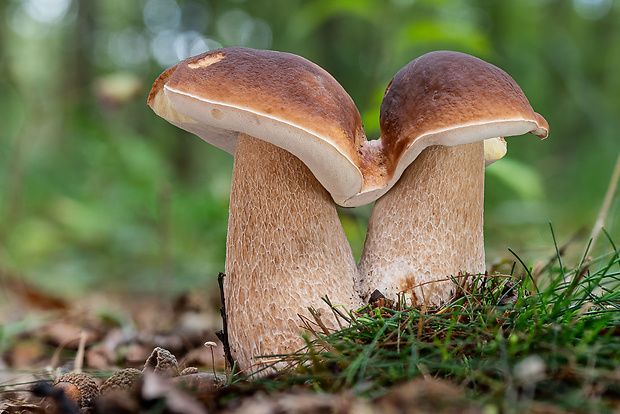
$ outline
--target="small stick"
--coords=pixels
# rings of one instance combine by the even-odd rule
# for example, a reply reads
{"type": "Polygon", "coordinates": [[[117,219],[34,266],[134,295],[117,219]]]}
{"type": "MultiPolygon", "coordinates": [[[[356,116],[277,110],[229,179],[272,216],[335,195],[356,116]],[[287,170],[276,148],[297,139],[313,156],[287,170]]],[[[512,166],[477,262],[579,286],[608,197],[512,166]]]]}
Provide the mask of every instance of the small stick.
{"type": "MultiPolygon", "coordinates": [[[[51,359],[50,364],[48,369],[51,371],[56,370],[58,367],[60,359],[60,355],[67,345],[79,339],[80,344],[87,338],[83,330],[82,335],[78,338],[73,337],[62,342],[58,345],[53,354],[51,359]]],[[[74,363],[74,372],[79,363],[81,369],[81,360],[78,364],[78,360],[83,359],[83,354],[81,357],[79,354],[79,347],[84,345],[82,345],[78,345],[78,354],[76,355],[76,359],[74,363]]]]}
{"type": "Polygon", "coordinates": [[[74,368],[73,372],[78,373],[82,372],[84,356],[85,349],[85,345],[87,337],[86,331],[82,330],[80,336],[78,348],[74,364],[74,368]]]}
{"type": "MultiPolygon", "coordinates": [[[[320,316],[314,308],[310,307],[308,309],[309,313],[310,312],[316,323],[321,329],[325,335],[329,335],[330,334],[329,330],[325,325],[322,320],[320,316]]],[[[302,315],[297,315],[300,316],[302,315]]]]}
{"type": "Polygon", "coordinates": [[[224,354],[226,362],[227,370],[231,370],[234,366],[234,360],[231,353],[228,338],[228,332],[226,310],[224,291],[223,283],[224,283],[225,273],[219,273],[218,278],[218,283],[220,291],[221,301],[221,307],[220,311],[222,322],[223,329],[216,332],[215,333],[218,338],[223,343],[224,354]]]}
{"type": "Polygon", "coordinates": [[[420,341],[421,339],[423,327],[425,321],[424,320],[426,314],[427,308],[427,304],[425,301],[420,312],[419,320],[418,321],[417,340],[420,341]]]}
{"type": "Polygon", "coordinates": [[[602,228],[604,227],[605,222],[612,200],[617,188],[620,177],[620,154],[619,154],[613,171],[609,186],[606,193],[602,206],[592,231],[590,238],[592,241],[590,246],[594,246],[602,228]]]}
{"type": "Polygon", "coordinates": [[[329,306],[333,314],[336,321],[339,326],[339,330],[343,330],[343,326],[340,320],[340,318],[334,307],[331,303],[328,296],[326,295],[325,299],[329,306]]]}

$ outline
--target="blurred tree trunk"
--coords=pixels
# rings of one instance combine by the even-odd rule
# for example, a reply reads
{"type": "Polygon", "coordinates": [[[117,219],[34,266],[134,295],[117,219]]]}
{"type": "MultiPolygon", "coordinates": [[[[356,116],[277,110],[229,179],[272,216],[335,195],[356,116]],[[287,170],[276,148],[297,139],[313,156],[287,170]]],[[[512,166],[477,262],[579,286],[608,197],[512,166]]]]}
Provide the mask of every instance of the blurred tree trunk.
{"type": "Polygon", "coordinates": [[[72,86],[65,91],[68,102],[74,102],[79,106],[89,101],[90,95],[90,83],[93,78],[92,50],[88,49],[94,44],[94,33],[98,27],[95,18],[97,14],[97,2],[90,0],[75,0],[77,9],[76,23],[70,27],[72,31],[67,37],[67,44],[63,51],[66,71],[64,72],[65,84],[72,86]]]}

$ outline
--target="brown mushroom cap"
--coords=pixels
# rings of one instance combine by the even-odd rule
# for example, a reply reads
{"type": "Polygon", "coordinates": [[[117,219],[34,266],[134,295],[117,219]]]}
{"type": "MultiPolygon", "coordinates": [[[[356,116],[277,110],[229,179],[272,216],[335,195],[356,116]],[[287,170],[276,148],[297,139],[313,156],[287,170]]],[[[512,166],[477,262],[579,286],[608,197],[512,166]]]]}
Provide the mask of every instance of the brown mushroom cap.
{"type": "Polygon", "coordinates": [[[545,139],[548,132],[548,125],[541,116],[535,113],[521,89],[507,73],[495,66],[475,57],[458,52],[441,51],[428,53],[412,61],[397,73],[388,87],[381,106],[380,121],[384,144],[391,157],[396,157],[419,140],[437,140],[432,145],[457,145],[505,135],[518,135],[531,132],[545,139]],[[499,129],[507,130],[508,134],[498,133],[499,129]]]}
{"type": "Polygon", "coordinates": [[[433,145],[453,146],[491,138],[525,134],[530,132],[543,138],[548,135],[548,125],[542,116],[534,112],[521,89],[509,75],[497,67],[470,55],[447,51],[431,52],[412,61],[397,73],[386,90],[380,113],[381,139],[367,142],[359,113],[350,97],[337,81],[323,69],[303,58],[287,53],[234,47],[216,50],[187,59],[162,73],[153,85],[148,102],[156,113],[176,125],[199,136],[209,143],[234,154],[238,133],[244,133],[287,150],[305,163],[338,204],[351,207],[372,202],[388,191],[423,149],[433,145]]]}
{"type": "Polygon", "coordinates": [[[355,194],[362,188],[363,179],[359,167],[359,149],[365,139],[360,116],[354,102],[338,82],[326,71],[310,61],[289,53],[233,47],[210,52],[187,59],[164,72],[154,83],[148,102],[156,113],[176,125],[199,136],[206,141],[234,155],[238,133],[244,133],[283,148],[299,158],[312,170],[316,177],[334,196],[355,194]]]}
{"type": "Polygon", "coordinates": [[[425,148],[434,145],[454,146],[497,137],[520,135],[530,132],[542,138],[548,135],[549,126],[542,116],[534,112],[524,93],[514,80],[503,70],[478,58],[463,53],[447,51],[439,51],[425,54],[410,62],[398,72],[387,87],[380,111],[381,141],[381,152],[384,156],[386,182],[379,181],[376,187],[369,186],[370,179],[365,175],[367,183],[358,198],[357,205],[376,199],[390,189],[406,169],[425,148]]]}

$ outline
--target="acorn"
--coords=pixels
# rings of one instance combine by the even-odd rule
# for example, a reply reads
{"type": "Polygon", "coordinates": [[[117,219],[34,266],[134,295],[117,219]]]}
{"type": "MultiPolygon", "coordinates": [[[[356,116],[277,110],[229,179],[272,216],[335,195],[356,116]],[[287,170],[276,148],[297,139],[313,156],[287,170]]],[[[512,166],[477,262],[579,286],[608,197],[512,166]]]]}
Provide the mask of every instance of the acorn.
{"type": "Polygon", "coordinates": [[[179,372],[178,369],[178,364],[175,356],[165,349],[160,347],[156,347],[146,361],[144,368],[142,372],[148,371],[152,371],[160,375],[168,378],[177,376],[179,372]]]}
{"type": "Polygon", "coordinates": [[[102,395],[115,391],[129,391],[138,382],[141,377],[142,373],[140,370],[133,368],[125,368],[115,373],[104,381],[100,388],[100,391],[102,395]]]}
{"type": "Polygon", "coordinates": [[[199,372],[198,368],[194,367],[186,367],[180,372],[179,376],[189,375],[198,373],[199,372]]]}
{"type": "Polygon", "coordinates": [[[91,407],[95,398],[99,395],[99,389],[97,384],[93,378],[83,373],[68,373],[61,376],[54,381],[53,387],[57,389],[62,389],[67,399],[75,404],[80,409],[87,409],[91,407]]]}

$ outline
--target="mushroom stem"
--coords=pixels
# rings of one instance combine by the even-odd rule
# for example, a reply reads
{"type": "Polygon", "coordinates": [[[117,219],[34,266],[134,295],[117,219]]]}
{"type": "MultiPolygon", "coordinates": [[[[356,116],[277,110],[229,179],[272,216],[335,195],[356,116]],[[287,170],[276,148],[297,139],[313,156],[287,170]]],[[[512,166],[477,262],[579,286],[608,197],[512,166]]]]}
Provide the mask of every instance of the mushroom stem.
{"type": "Polygon", "coordinates": [[[362,296],[366,301],[374,290],[378,290],[389,299],[397,299],[398,292],[403,292],[409,304],[439,305],[449,300],[454,292],[454,282],[445,280],[463,273],[476,274],[485,272],[483,228],[484,166],[484,143],[481,141],[457,146],[432,146],[422,151],[418,157],[406,170],[396,185],[375,202],[371,216],[362,256],[358,265],[359,287],[362,296]]]}
{"type": "Polygon", "coordinates": [[[349,309],[359,306],[359,299],[355,287],[355,262],[332,199],[305,164],[294,156],[270,143],[240,133],[236,149],[233,170],[225,268],[226,274],[224,289],[227,307],[227,321],[232,355],[237,361],[239,368],[254,371],[260,367],[260,361],[254,357],[294,352],[305,344],[300,335],[302,321],[299,316],[311,317],[308,306],[315,307],[326,327],[337,328],[333,313],[321,299],[327,295],[334,305],[344,305],[349,309]]]}

